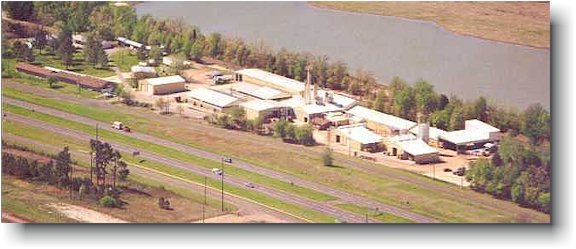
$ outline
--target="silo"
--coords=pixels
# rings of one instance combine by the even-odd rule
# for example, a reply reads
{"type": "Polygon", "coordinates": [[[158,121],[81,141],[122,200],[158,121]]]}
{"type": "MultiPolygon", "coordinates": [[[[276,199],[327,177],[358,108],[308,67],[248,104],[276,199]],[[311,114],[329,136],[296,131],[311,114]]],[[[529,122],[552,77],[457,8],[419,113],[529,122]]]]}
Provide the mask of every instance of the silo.
{"type": "Polygon", "coordinates": [[[427,143],[429,142],[429,132],[430,128],[428,124],[427,123],[423,123],[418,125],[418,139],[420,139],[427,143]]]}

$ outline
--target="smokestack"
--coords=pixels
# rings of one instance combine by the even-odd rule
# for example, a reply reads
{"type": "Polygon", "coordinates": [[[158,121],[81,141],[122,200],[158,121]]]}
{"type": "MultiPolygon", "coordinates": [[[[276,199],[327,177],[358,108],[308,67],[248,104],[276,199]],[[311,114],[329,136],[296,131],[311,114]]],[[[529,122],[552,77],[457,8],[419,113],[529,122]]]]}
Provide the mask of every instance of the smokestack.
{"type": "Polygon", "coordinates": [[[311,80],[310,72],[310,68],[308,65],[307,70],[307,77],[305,90],[305,94],[304,99],[305,97],[305,102],[306,104],[310,104],[311,102],[310,90],[311,80]]]}
{"type": "Polygon", "coordinates": [[[317,83],[319,82],[315,82],[314,87],[313,98],[312,98],[315,102],[318,98],[318,87],[317,83]]]}

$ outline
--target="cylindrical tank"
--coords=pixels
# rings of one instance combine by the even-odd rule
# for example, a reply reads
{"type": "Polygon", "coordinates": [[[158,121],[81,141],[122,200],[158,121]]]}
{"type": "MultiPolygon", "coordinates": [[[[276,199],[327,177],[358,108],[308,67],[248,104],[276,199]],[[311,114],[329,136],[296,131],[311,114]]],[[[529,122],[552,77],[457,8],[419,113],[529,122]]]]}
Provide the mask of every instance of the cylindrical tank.
{"type": "Polygon", "coordinates": [[[429,132],[430,128],[428,124],[427,123],[423,123],[418,125],[418,139],[420,139],[427,143],[429,142],[429,132]]]}

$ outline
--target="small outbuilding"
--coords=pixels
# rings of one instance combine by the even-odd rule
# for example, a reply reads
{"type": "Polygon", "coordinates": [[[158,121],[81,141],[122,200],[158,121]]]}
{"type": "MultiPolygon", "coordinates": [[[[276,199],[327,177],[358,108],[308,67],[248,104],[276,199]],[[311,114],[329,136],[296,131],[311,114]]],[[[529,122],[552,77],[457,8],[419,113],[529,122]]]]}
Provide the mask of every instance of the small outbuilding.
{"type": "Polygon", "coordinates": [[[142,80],[139,85],[139,90],[145,92],[149,93],[151,95],[159,95],[175,93],[179,92],[186,91],[185,84],[186,82],[184,78],[178,75],[173,75],[175,76],[170,76],[157,78],[153,78],[142,80]]]}
{"type": "Polygon", "coordinates": [[[439,151],[436,149],[428,145],[427,143],[411,134],[404,134],[389,138],[386,144],[388,155],[395,156],[400,159],[407,160],[411,160],[418,164],[433,163],[439,161],[439,151]]]}
{"type": "Polygon", "coordinates": [[[137,65],[135,65],[131,67],[131,73],[133,77],[134,78],[140,80],[140,79],[151,78],[157,77],[157,73],[154,67],[137,65]]]}

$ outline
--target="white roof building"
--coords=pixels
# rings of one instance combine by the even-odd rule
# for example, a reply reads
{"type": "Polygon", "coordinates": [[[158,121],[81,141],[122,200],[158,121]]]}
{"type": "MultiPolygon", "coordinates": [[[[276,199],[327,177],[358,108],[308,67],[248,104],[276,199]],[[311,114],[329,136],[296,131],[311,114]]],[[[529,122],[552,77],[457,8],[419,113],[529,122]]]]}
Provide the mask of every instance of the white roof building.
{"type": "Polygon", "coordinates": [[[145,66],[135,65],[131,67],[131,72],[134,73],[140,73],[155,74],[156,72],[155,68],[153,67],[145,66]]]}
{"type": "Polygon", "coordinates": [[[337,127],[340,134],[360,143],[361,144],[368,144],[381,143],[383,138],[379,135],[373,132],[368,129],[362,124],[358,125],[350,125],[337,127]]]}
{"type": "Polygon", "coordinates": [[[289,94],[273,88],[251,84],[244,82],[240,82],[233,87],[234,90],[244,94],[252,96],[260,99],[267,100],[271,100],[285,98],[289,98],[290,96],[289,94]]]}
{"type": "Polygon", "coordinates": [[[283,90],[286,90],[293,93],[302,93],[305,89],[305,83],[295,80],[279,75],[268,72],[263,70],[257,69],[244,69],[236,71],[237,74],[241,74],[260,81],[266,82],[274,86],[283,90]]]}
{"type": "Polygon", "coordinates": [[[258,100],[253,100],[241,103],[240,106],[246,108],[257,111],[262,111],[277,108],[283,107],[286,105],[282,105],[280,102],[269,100],[262,100],[256,99],[258,100]]]}
{"type": "Polygon", "coordinates": [[[416,156],[426,155],[439,153],[439,151],[428,145],[428,144],[423,141],[419,139],[413,139],[411,140],[407,140],[399,142],[398,143],[399,147],[405,152],[411,155],[416,156]]]}
{"type": "Polygon", "coordinates": [[[384,113],[361,106],[356,106],[347,111],[347,112],[351,114],[373,122],[381,124],[389,127],[400,130],[404,130],[412,128],[418,123],[411,121],[398,117],[384,113]]]}
{"type": "Polygon", "coordinates": [[[155,78],[151,78],[146,80],[147,83],[154,86],[161,85],[179,83],[185,83],[186,81],[184,78],[179,75],[172,75],[174,76],[170,76],[155,78]]]}
{"type": "Polygon", "coordinates": [[[456,145],[464,145],[468,144],[488,142],[499,141],[501,137],[501,134],[499,129],[476,119],[470,120],[465,120],[465,129],[456,131],[446,132],[439,135],[440,138],[456,145]]]}
{"type": "Polygon", "coordinates": [[[235,104],[239,99],[235,97],[213,90],[206,88],[198,88],[191,90],[188,94],[189,97],[221,108],[229,107],[235,104]]]}

